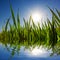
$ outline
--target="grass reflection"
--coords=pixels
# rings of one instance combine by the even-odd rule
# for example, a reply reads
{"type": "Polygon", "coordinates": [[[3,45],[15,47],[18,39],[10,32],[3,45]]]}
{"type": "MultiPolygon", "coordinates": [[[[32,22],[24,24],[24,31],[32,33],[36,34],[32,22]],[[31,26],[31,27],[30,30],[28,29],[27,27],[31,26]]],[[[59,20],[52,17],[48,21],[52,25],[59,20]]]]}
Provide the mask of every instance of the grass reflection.
{"type": "Polygon", "coordinates": [[[21,46],[25,46],[25,48],[29,48],[30,50],[30,46],[31,47],[35,48],[33,47],[38,46],[40,47],[41,45],[47,48],[49,49],[47,50],[52,49],[53,53],[52,52],[51,56],[55,54],[55,52],[58,56],[60,53],[60,10],[59,12],[56,8],[57,15],[52,9],[49,8],[50,12],[51,10],[52,16],[52,21],[50,21],[47,17],[47,21],[43,24],[42,22],[42,27],[41,27],[39,22],[37,27],[33,20],[31,16],[30,17],[28,21],[27,21],[24,19],[23,18],[24,24],[25,25],[21,26],[20,21],[19,14],[19,10],[17,14],[17,19],[15,18],[14,13],[14,12],[11,5],[10,6],[11,13],[13,24],[10,23],[10,19],[11,17],[8,18],[5,26],[3,30],[2,31],[1,33],[0,31],[0,44],[1,42],[4,46],[5,44],[5,46],[9,52],[10,48],[12,48],[11,54],[13,57],[16,52],[19,53],[20,49],[21,46]],[[8,48],[8,43],[10,45],[8,48]],[[9,26],[9,31],[8,29],[9,26]]]}

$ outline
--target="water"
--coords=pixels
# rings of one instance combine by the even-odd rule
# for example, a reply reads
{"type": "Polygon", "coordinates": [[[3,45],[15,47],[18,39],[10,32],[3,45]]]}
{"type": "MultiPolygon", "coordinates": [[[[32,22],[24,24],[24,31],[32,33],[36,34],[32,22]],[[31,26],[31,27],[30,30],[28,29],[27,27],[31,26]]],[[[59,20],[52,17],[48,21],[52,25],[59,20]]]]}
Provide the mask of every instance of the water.
{"type": "Polygon", "coordinates": [[[8,47],[4,46],[6,45],[0,44],[0,60],[60,60],[60,55],[58,56],[54,55],[56,56],[51,56],[49,55],[53,52],[52,51],[51,49],[47,51],[47,49],[45,48],[39,47],[39,49],[36,45],[36,47],[32,49],[32,47],[29,49],[26,48],[26,50],[24,46],[21,46],[19,51],[19,48],[18,50],[14,48],[16,47],[13,48],[10,48],[8,44],[8,47]]]}

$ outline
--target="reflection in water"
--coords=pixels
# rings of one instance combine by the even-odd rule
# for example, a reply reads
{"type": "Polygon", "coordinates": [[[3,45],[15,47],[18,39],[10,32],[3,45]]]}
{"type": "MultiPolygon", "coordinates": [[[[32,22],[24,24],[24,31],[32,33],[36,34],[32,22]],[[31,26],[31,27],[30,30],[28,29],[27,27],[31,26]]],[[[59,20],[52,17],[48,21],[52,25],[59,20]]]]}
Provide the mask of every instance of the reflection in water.
{"type": "Polygon", "coordinates": [[[27,56],[32,57],[46,57],[50,56],[50,55],[52,52],[52,50],[47,50],[47,48],[43,48],[42,46],[40,47],[37,46],[34,48],[31,47],[31,50],[27,49],[25,51],[27,54],[27,56]]]}
{"type": "Polygon", "coordinates": [[[2,43],[2,46],[0,49],[2,52],[1,51],[1,56],[0,57],[2,57],[2,54],[2,53],[7,52],[5,54],[7,55],[5,56],[3,54],[4,57],[8,58],[6,57],[9,56],[9,59],[13,57],[19,56],[20,57],[24,57],[22,56],[27,57],[46,57],[50,56],[54,55],[52,56],[56,55],[60,55],[60,28],[59,30],[60,25],[59,24],[56,26],[55,26],[57,23],[58,21],[60,24],[59,18],[57,19],[56,20],[54,16],[55,16],[59,17],[56,15],[55,14],[53,10],[49,8],[52,13],[52,21],[51,23],[49,19],[47,19],[47,25],[45,21],[44,25],[43,23],[41,28],[39,22],[37,27],[33,20],[31,16],[30,15],[29,21],[27,21],[24,19],[23,18],[24,24],[22,27],[21,24],[20,25],[19,21],[20,23],[19,14],[17,14],[17,20],[15,19],[13,11],[12,6],[10,6],[11,12],[13,23],[12,25],[10,22],[10,18],[7,20],[6,25],[3,30],[0,34],[0,43],[2,43]],[[5,48],[2,50],[1,49],[1,48],[5,48]],[[8,31],[8,27],[9,25],[9,29],[8,31]],[[43,48],[41,47],[44,46],[43,48]]]}
{"type": "MultiPolygon", "coordinates": [[[[8,60],[12,60],[10,59],[15,60],[16,57],[16,59],[20,58],[18,59],[25,58],[29,58],[29,59],[32,58],[49,58],[50,54],[52,53],[52,49],[48,50],[46,49],[48,48],[41,47],[43,46],[39,47],[37,46],[33,48],[34,47],[26,48],[25,47],[25,46],[18,47],[20,48],[18,50],[17,46],[15,46],[11,47],[10,45],[6,45],[0,44],[0,60],[6,60],[4,59],[8,60]],[[3,59],[3,57],[4,57],[4,58],[3,59]]],[[[28,60],[28,59],[27,59],[27,60],[28,60]]]]}
{"type": "Polygon", "coordinates": [[[51,52],[49,51],[48,53],[47,49],[45,49],[41,47],[37,48],[39,47],[35,47],[31,52],[32,55],[38,57],[44,57],[50,55],[50,54],[52,51],[51,52]]]}
{"type": "Polygon", "coordinates": [[[30,50],[28,47],[27,49],[23,46],[21,46],[21,49],[20,47],[18,51],[14,45],[13,49],[12,46],[10,49],[9,45],[7,46],[3,46],[5,45],[0,44],[0,52],[2,50],[3,53],[3,51],[7,53],[5,54],[9,53],[9,55],[7,55],[11,57],[8,58],[11,58],[13,56],[17,56],[21,57],[25,56],[26,57],[48,57],[52,51],[49,50],[48,52],[47,49],[45,49],[41,47],[38,48],[37,46],[34,48],[30,47],[30,50]],[[1,49],[1,48],[2,48],[3,49],[1,49]],[[10,55],[10,54],[11,54],[12,55],[10,55]]]}

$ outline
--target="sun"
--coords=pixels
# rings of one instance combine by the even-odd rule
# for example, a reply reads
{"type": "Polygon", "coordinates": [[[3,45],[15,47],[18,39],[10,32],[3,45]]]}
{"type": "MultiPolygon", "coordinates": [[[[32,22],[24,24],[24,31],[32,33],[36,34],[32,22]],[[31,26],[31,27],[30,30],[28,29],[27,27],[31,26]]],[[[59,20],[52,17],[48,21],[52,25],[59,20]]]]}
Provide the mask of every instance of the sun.
{"type": "Polygon", "coordinates": [[[36,23],[41,22],[42,16],[43,15],[39,12],[37,11],[32,13],[32,18],[34,22],[34,23],[38,24],[36,23]]]}

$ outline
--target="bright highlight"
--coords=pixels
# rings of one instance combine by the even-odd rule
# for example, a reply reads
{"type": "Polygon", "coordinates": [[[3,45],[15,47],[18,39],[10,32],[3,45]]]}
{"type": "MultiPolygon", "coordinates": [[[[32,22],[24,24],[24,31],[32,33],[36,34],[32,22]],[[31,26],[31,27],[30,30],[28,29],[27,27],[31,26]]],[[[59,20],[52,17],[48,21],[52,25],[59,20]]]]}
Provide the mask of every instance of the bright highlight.
{"type": "Polygon", "coordinates": [[[39,22],[41,22],[42,16],[43,15],[38,12],[34,12],[33,14],[32,12],[32,18],[35,24],[39,22]]]}

